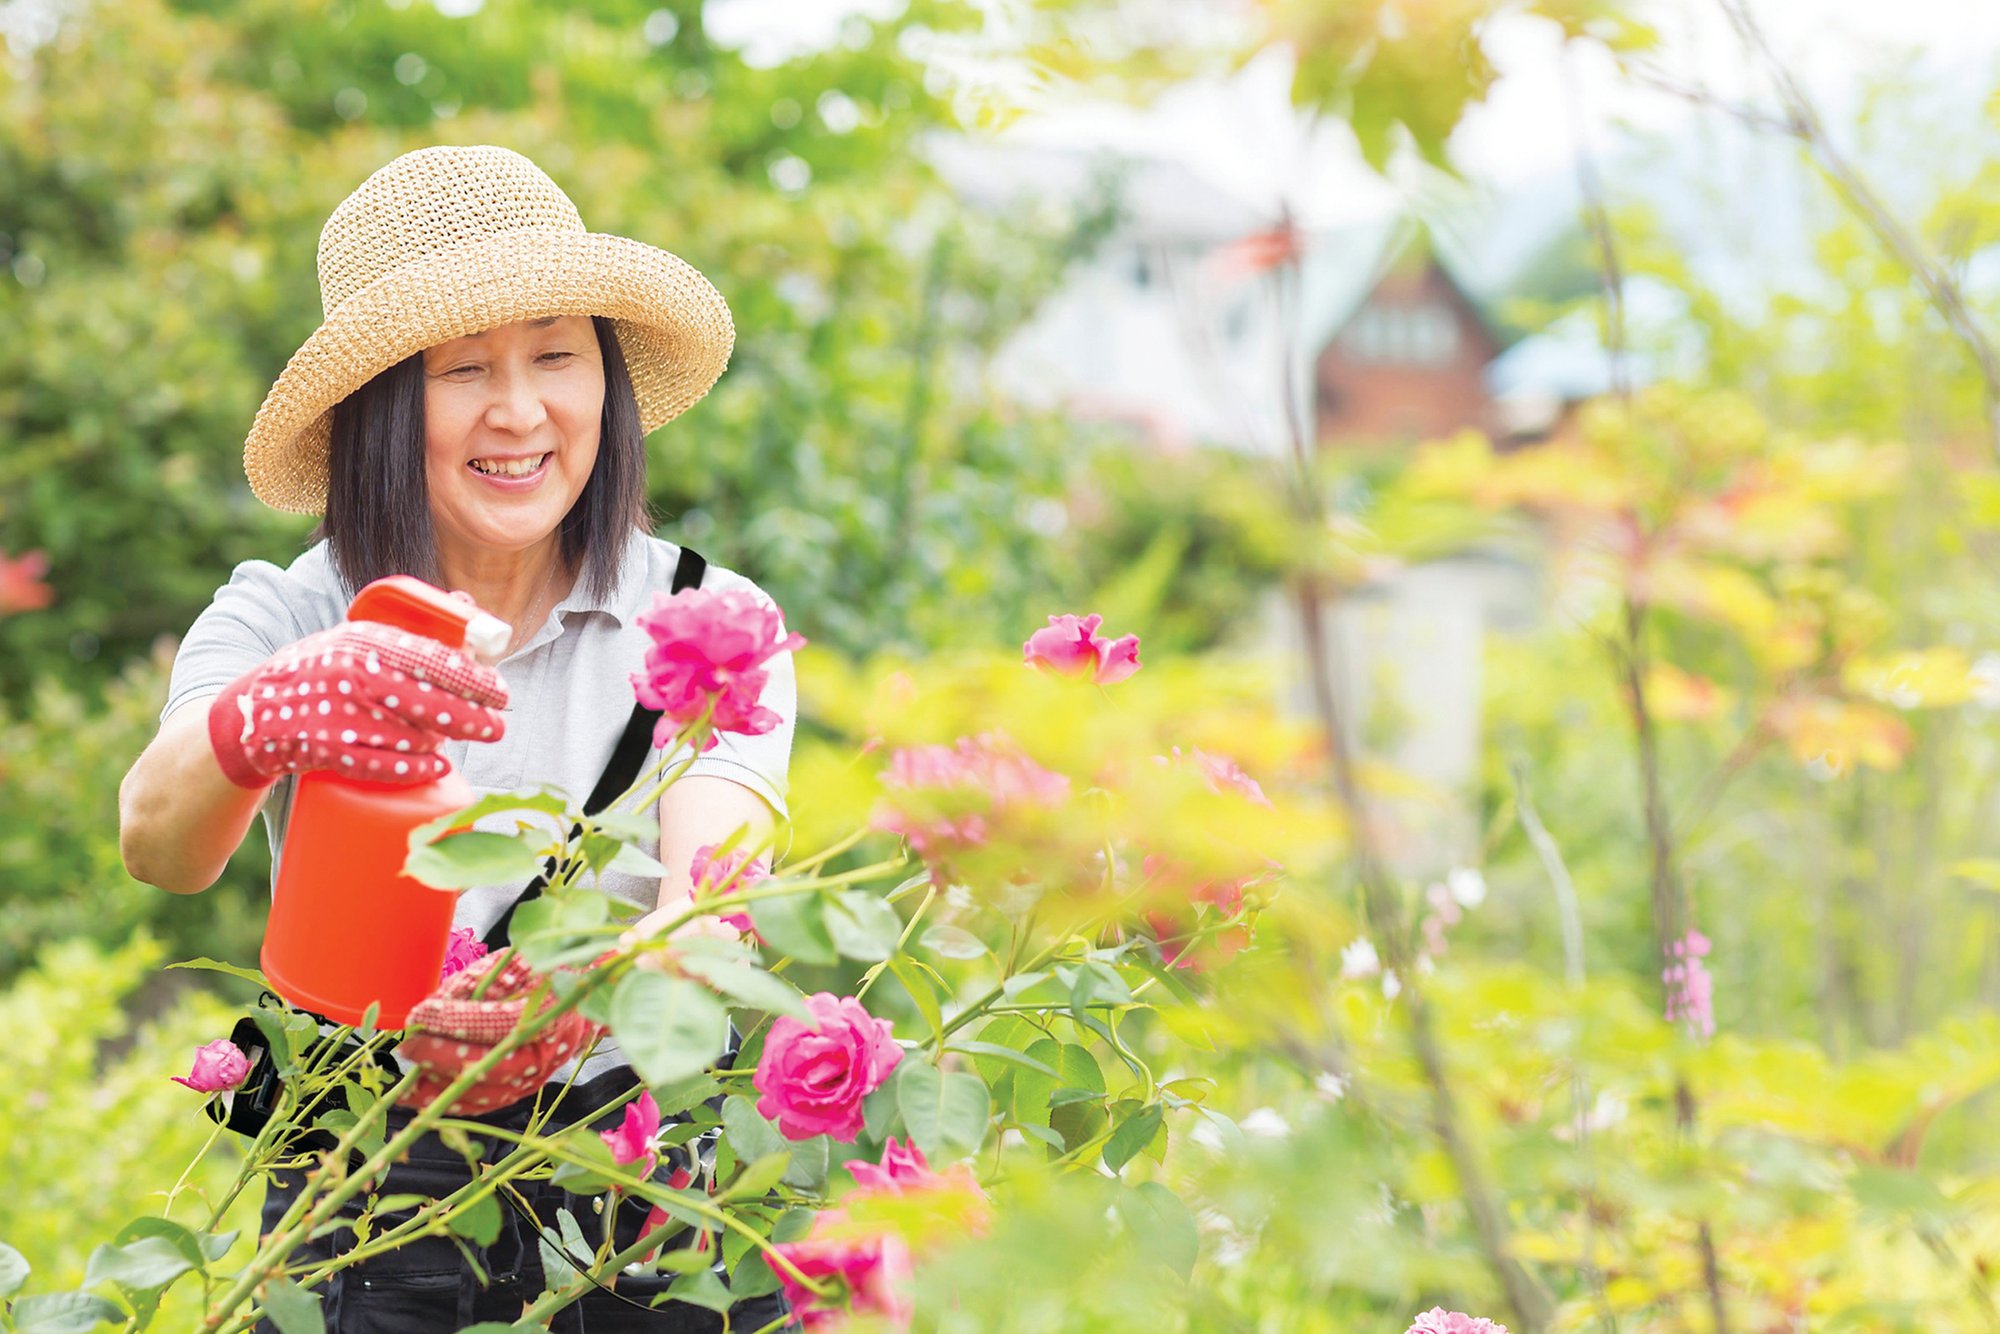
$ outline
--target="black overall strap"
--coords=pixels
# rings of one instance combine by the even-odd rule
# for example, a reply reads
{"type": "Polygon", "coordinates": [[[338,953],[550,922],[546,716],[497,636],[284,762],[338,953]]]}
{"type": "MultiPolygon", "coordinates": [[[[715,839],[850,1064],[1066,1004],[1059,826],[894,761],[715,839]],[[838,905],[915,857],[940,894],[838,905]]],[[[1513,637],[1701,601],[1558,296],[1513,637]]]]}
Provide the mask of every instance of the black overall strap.
{"type": "MultiPolygon", "coordinates": [[[[629,787],[637,777],[652,745],[652,736],[661,712],[636,703],[605,767],[583,808],[586,814],[598,814],[629,787]]],[[[556,858],[549,858],[542,873],[531,882],[485,934],[484,943],[490,952],[508,944],[511,924],[516,909],[540,896],[557,866],[556,858]]],[[[700,586],[707,566],[706,559],[692,550],[682,546],[672,584],[673,593],[700,586]]],[[[580,825],[573,826],[570,835],[573,840],[582,832],[580,825]]]]}

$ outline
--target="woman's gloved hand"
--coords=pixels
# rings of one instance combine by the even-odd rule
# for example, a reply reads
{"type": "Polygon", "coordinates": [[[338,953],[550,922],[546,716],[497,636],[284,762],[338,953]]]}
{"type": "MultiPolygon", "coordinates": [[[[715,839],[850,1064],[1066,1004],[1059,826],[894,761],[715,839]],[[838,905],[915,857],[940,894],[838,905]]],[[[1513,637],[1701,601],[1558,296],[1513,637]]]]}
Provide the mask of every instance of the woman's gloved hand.
{"type": "Polygon", "coordinates": [[[427,782],[441,773],[445,762],[434,754],[443,739],[495,740],[503,735],[507,692],[497,672],[461,650],[377,622],[345,622],[286,646],[226,688],[210,705],[209,739],[224,774],[239,787],[262,788],[284,774],[324,769],[374,781],[408,784],[427,782]]]}
{"type": "MultiPolygon", "coordinates": [[[[483,1057],[519,1024],[526,1012],[527,998],[543,978],[510,949],[481,959],[445,979],[438,990],[411,1010],[400,1054],[422,1069],[419,1079],[400,1099],[403,1104],[420,1110],[438,1097],[466,1068],[483,1057]],[[500,969],[476,1001],[472,995],[496,964],[500,969]]],[[[452,1111],[466,1115],[488,1112],[534,1094],[563,1063],[604,1030],[573,1010],[559,1017],[534,1038],[509,1054],[453,1101],[452,1111]]],[[[552,992],[546,993],[537,1013],[556,1003],[552,992]]]]}

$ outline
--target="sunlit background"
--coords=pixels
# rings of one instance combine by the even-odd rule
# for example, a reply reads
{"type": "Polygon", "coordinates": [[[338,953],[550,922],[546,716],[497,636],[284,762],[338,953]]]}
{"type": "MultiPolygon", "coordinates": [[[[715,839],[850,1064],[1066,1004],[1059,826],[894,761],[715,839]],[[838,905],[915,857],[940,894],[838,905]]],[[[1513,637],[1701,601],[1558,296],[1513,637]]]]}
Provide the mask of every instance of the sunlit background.
{"type": "Polygon", "coordinates": [[[257,505],[241,475],[241,442],[265,389],[321,315],[314,261],[319,224],[375,166],[426,143],[505,143],[537,160],[599,230],[659,244],[700,267],[731,303],[738,349],[712,395],[648,441],[659,531],[757,579],[809,639],[792,795],[803,848],[866,809],[871,682],[894,666],[1009,654],[1052,613],[1097,611],[1180,684],[1149,697],[1286,799],[1301,863],[1243,954],[1134,1031],[1207,1105],[1134,1166],[1184,1199],[1198,1257],[1164,1277],[1094,1198],[1022,1186],[1021,1219],[928,1272],[925,1315],[947,1329],[1399,1330],[1435,1302],[1533,1330],[1975,1330],[2000,1324],[1993,1083],[2000,1078],[2000,596],[2000,6],[1953,0],[672,0],[3,0],[0,82],[0,1021],[27,1076],[0,1085],[1,1236],[31,1259],[37,1291],[84,1284],[88,1257],[200,1143],[205,1125],[164,1077],[242,998],[161,970],[171,957],[255,958],[269,867],[254,836],[215,889],[182,899],[131,881],[117,853],[117,783],[152,734],[175,641],[239,560],[291,561],[311,524],[257,505]],[[1690,1016],[1684,968],[1696,936],[1706,1001],[1690,1016]]]}

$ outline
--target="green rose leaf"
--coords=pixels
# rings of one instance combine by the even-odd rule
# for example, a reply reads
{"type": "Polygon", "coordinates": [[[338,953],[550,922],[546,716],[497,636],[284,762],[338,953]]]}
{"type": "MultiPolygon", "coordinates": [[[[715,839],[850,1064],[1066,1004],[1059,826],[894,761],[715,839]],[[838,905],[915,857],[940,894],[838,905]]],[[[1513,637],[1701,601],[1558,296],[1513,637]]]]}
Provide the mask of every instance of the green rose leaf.
{"type": "Polygon", "coordinates": [[[878,1141],[885,1139],[894,1130],[898,1117],[897,1081],[893,1078],[879,1086],[864,1098],[862,1106],[866,1132],[871,1139],[878,1141]]]}
{"type": "Polygon", "coordinates": [[[626,842],[635,842],[659,837],[662,830],[657,817],[639,813],[619,811],[604,811],[588,817],[585,822],[588,828],[605,833],[626,842]]]}
{"type": "Polygon", "coordinates": [[[81,1292],[26,1296],[15,1301],[11,1310],[12,1329],[18,1334],[88,1334],[101,1322],[123,1322],[126,1313],[105,1298],[81,1292]]]}
{"type": "Polygon", "coordinates": [[[30,1265],[19,1251],[4,1243],[0,1243],[0,1299],[10,1298],[19,1290],[31,1273],[30,1265]]]}
{"type": "Polygon", "coordinates": [[[275,1278],[265,1283],[263,1297],[267,1314],[282,1334],[324,1334],[325,1327],[319,1294],[308,1291],[289,1279],[275,1278]]]}
{"type": "MultiPolygon", "coordinates": [[[[466,829],[480,819],[505,812],[537,812],[561,818],[568,813],[568,799],[559,788],[539,786],[511,792],[494,793],[483,796],[464,808],[433,819],[413,829],[408,837],[408,849],[413,854],[451,829],[466,829]]],[[[551,839],[550,831],[541,830],[544,843],[551,839]]]]}
{"type": "Polygon", "coordinates": [[[790,1162],[791,1154],[782,1151],[760,1155],[745,1167],[728,1186],[724,1199],[757,1198],[765,1194],[783,1178],[790,1162]]]}
{"type": "Polygon", "coordinates": [[[602,893],[586,891],[547,895],[518,907],[510,927],[510,936],[525,961],[538,970],[587,961],[602,952],[608,942],[601,929],[609,919],[610,903],[602,893]]]}
{"type": "Polygon", "coordinates": [[[637,847],[622,843],[606,869],[634,877],[657,879],[667,875],[667,868],[656,858],[637,847]]]}
{"type": "MultiPolygon", "coordinates": [[[[808,894],[789,894],[780,897],[758,900],[750,905],[751,916],[758,933],[771,948],[804,964],[830,965],[838,961],[839,953],[827,923],[821,897],[808,894]]],[[[775,887],[767,880],[757,887],[761,890],[775,887]]]]}
{"type": "Polygon", "coordinates": [[[975,1074],[943,1071],[909,1057],[898,1068],[897,1101],[906,1129],[930,1160],[942,1162],[976,1150],[983,1138],[991,1108],[987,1087],[975,1074]]]}
{"type": "Polygon", "coordinates": [[[920,938],[920,943],[926,948],[944,957],[965,960],[982,958],[988,951],[984,943],[971,933],[959,927],[945,924],[931,926],[920,938]]]}
{"type": "Polygon", "coordinates": [[[711,1269],[704,1268],[675,1279],[666,1293],[668,1298],[700,1306],[718,1312],[726,1312],[736,1299],[729,1289],[711,1269]]]}
{"type": "Polygon", "coordinates": [[[724,1101],[721,1116],[723,1130],[740,1161],[749,1162],[788,1150],[789,1146],[774,1126],[759,1113],[749,1097],[731,1096],[724,1101]]]}
{"type": "Polygon", "coordinates": [[[1088,960],[1078,966],[1070,995],[1070,1007],[1080,1020],[1088,1005],[1097,1002],[1120,1004],[1129,1003],[1132,999],[1130,988],[1120,974],[1107,964],[1097,960],[1088,960]]]}
{"type": "Polygon", "coordinates": [[[640,968],[628,974],[618,985],[611,1006],[612,1027],[628,1060],[648,1084],[667,1083],[701,1073],[721,1056],[727,1044],[728,1024],[727,1011],[713,995],[693,982],[640,968]]]}
{"type": "Polygon", "coordinates": [[[760,1251],[751,1250],[741,1255],[730,1274],[731,1288],[738,1300],[761,1296],[777,1291],[782,1284],[760,1251]]]}
{"type": "Polygon", "coordinates": [[[1143,1253],[1157,1257],[1185,1279],[1190,1275],[1199,1251],[1199,1238],[1196,1223],[1181,1199],[1160,1182],[1147,1181],[1120,1193],[1116,1202],[1118,1213],[1143,1253]]]}
{"type": "Polygon", "coordinates": [[[685,972],[745,1007],[775,1014],[789,1015],[810,1023],[813,1018],[796,986],[749,962],[704,955],[690,951],[682,954],[680,963],[685,972]]]}
{"type": "Polygon", "coordinates": [[[254,984],[263,989],[269,989],[269,982],[260,971],[216,960],[206,956],[167,964],[167,968],[181,968],[211,971],[226,974],[254,984]]]}
{"type": "Polygon", "coordinates": [[[87,1262],[85,1285],[91,1287],[108,1280],[130,1293],[139,1294],[163,1289],[177,1277],[203,1264],[197,1247],[192,1256],[173,1240],[157,1235],[139,1235],[126,1242],[97,1246],[87,1262]]]}
{"type": "Polygon", "coordinates": [[[848,891],[835,896],[825,903],[825,921],[835,946],[842,955],[867,962],[879,962],[889,959],[896,951],[903,927],[902,920],[893,908],[879,897],[858,891],[848,891]]]}
{"type": "Polygon", "coordinates": [[[1028,1045],[1026,1055],[1038,1068],[1014,1069],[1010,1083],[1013,1091],[1011,1106],[1014,1118],[1023,1124],[1045,1126],[1050,1124],[1050,1095],[1063,1081],[1054,1064],[1060,1057],[1061,1045],[1055,1039],[1043,1037],[1028,1045]]]}
{"type": "MultiPolygon", "coordinates": [[[[973,1055],[984,1055],[1002,1062],[1022,1067],[1045,1075],[1053,1079],[1060,1077],[1057,1070],[1034,1056],[1003,1044],[980,1041],[960,1040],[947,1050],[973,1055]]],[[[987,1066],[979,1064],[983,1071],[987,1066]]]]}
{"type": "Polygon", "coordinates": [[[447,1225],[452,1232],[468,1238],[482,1246],[491,1245],[498,1237],[502,1225],[501,1206],[497,1196],[489,1194],[468,1205],[455,1209],[447,1220],[447,1225]]]}
{"type": "Polygon", "coordinates": [[[824,1192],[830,1163],[830,1139],[822,1133],[805,1140],[790,1143],[791,1159],[782,1178],[784,1183],[802,1191],[820,1193],[824,1192]]]}
{"type": "Polygon", "coordinates": [[[404,867],[405,874],[433,888],[460,889],[483,885],[525,882],[542,873],[543,859],[540,850],[547,842],[542,830],[520,835],[470,831],[449,836],[411,851],[404,867]]]}
{"type": "Polygon", "coordinates": [[[1163,1109],[1157,1104],[1148,1104],[1128,1117],[1115,1128],[1103,1150],[1103,1162],[1114,1172],[1119,1171],[1134,1156],[1151,1142],[1163,1123],[1163,1109]]]}

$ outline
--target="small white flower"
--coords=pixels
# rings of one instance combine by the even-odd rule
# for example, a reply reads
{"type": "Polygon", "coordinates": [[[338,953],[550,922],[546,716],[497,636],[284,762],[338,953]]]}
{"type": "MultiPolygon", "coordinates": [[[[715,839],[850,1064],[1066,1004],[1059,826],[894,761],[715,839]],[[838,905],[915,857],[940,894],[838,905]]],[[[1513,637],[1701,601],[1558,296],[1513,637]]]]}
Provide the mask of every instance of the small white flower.
{"type": "Polygon", "coordinates": [[[1387,971],[1383,973],[1381,986],[1384,999],[1393,1000],[1399,995],[1403,985],[1394,971],[1387,971]]]}
{"type": "Polygon", "coordinates": [[[1278,1111],[1270,1107],[1261,1107],[1251,1111],[1240,1120],[1239,1125],[1246,1135],[1260,1138],[1275,1139],[1285,1138],[1291,1134],[1291,1126],[1278,1111]]]}
{"type": "Polygon", "coordinates": [[[1365,937],[1358,937],[1341,951],[1342,977],[1349,979],[1371,977],[1380,971],[1380,961],[1378,953],[1370,940],[1365,937]]]}
{"type": "Polygon", "coordinates": [[[1468,909],[1478,907],[1487,897],[1488,887],[1481,870],[1471,867],[1455,867],[1447,875],[1447,886],[1452,898],[1461,906],[1468,909]]]}
{"type": "Polygon", "coordinates": [[[1345,1077],[1330,1071],[1322,1071],[1316,1077],[1314,1083],[1315,1089],[1329,1101],[1339,1101],[1343,1099],[1347,1091],[1349,1080],[1345,1077]]]}

